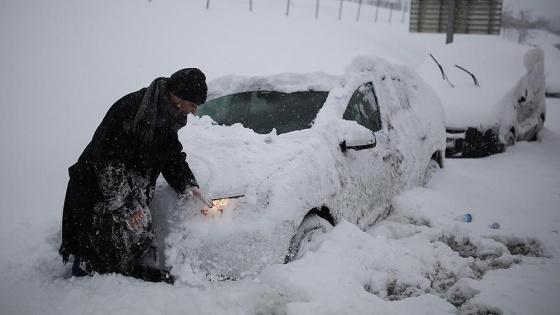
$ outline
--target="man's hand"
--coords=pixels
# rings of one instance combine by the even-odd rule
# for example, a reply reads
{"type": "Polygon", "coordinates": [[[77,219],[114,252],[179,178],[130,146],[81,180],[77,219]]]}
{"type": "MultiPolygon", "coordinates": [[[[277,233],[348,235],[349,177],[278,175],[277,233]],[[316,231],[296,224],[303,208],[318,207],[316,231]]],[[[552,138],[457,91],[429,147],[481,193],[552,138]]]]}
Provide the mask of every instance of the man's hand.
{"type": "Polygon", "coordinates": [[[197,187],[190,187],[185,190],[185,196],[190,199],[193,197],[195,197],[201,201],[205,206],[209,207],[213,207],[213,205],[211,201],[203,195],[197,187]]]}
{"type": "Polygon", "coordinates": [[[138,230],[144,228],[147,222],[146,221],[146,217],[144,212],[142,209],[138,209],[137,211],[130,216],[127,220],[127,224],[133,229],[138,230]]]}

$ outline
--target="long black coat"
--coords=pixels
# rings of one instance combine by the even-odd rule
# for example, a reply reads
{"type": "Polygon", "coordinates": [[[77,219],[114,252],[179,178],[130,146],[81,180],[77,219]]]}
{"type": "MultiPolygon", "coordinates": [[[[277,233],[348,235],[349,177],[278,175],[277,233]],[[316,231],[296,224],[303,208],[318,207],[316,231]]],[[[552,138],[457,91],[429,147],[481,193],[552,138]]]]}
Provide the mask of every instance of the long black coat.
{"type": "Polygon", "coordinates": [[[159,127],[155,129],[153,142],[145,143],[132,126],[146,89],[145,88],[120,98],[109,110],[77,162],[69,168],[69,181],[63,209],[62,240],[60,253],[66,263],[70,254],[80,256],[83,260],[88,261],[94,270],[101,273],[114,272],[130,274],[135,264],[150,245],[153,235],[150,212],[148,206],[152,199],[157,178],[161,173],[172,188],[181,194],[188,187],[197,185],[196,180],[187,162],[176,132],[166,127],[159,127]],[[140,207],[144,210],[148,218],[148,225],[142,230],[138,231],[127,228],[126,219],[140,207]]]}

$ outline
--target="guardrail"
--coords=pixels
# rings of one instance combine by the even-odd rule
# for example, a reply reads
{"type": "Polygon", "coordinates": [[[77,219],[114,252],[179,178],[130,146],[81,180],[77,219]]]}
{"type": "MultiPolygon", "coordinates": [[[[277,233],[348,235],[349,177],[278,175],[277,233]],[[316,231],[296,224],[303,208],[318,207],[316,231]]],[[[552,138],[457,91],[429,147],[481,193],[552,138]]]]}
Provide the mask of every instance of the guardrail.
{"type": "MultiPolygon", "coordinates": [[[[378,20],[379,12],[379,8],[386,8],[390,9],[389,18],[388,22],[391,23],[393,14],[393,11],[402,11],[401,23],[404,23],[405,19],[405,16],[409,9],[409,1],[393,0],[340,0],[338,19],[341,21],[342,17],[343,6],[344,2],[352,2],[357,3],[356,21],[359,21],[361,12],[362,4],[374,6],[376,7],[375,22],[379,21],[378,20]]],[[[321,2],[320,0],[316,0],[315,13],[315,18],[318,19],[320,10],[321,2]]],[[[292,0],[286,0],[286,10],[285,15],[288,16],[290,15],[291,4],[292,0]]],[[[253,10],[253,0],[248,0],[248,7],[250,12],[254,11],[253,10]]],[[[211,7],[210,4],[211,0],[206,0],[206,8],[208,11],[211,7]]]]}

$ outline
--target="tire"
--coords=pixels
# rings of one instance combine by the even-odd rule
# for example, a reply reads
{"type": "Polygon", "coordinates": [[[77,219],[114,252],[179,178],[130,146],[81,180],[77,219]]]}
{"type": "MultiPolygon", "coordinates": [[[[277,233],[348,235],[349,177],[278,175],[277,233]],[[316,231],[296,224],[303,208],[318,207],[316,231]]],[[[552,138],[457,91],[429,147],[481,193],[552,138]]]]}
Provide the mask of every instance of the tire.
{"type": "Polygon", "coordinates": [[[309,213],[304,218],[301,224],[297,229],[295,234],[292,238],[287,254],[285,258],[285,263],[289,263],[302,257],[307,252],[316,248],[322,242],[324,235],[332,230],[333,226],[326,220],[314,213],[309,213]]]}
{"type": "Polygon", "coordinates": [[[514,146],[516,142],[515,136],[512,131],[509,131],[505,136],[505,144],[506,150],[508,146],[509,147],[514,146]]]}
{"type": "Polygon", "coordinates": [[[538,124],[536,128],[535,134],[533,135],[529,141],[538,141],[539,137],[539,135],[544,127],[544,117],[542,116],[540,116],[538,122],[538,124]]]}
{"type": "Polygon", "coordinates": [[[429,181],[435,172],[440,169],[440,165],[439,164],[436,160],[432,159],[431,158],[424,172],[421,176],[419,182],[420,186],[425,186],[429,181]]]}

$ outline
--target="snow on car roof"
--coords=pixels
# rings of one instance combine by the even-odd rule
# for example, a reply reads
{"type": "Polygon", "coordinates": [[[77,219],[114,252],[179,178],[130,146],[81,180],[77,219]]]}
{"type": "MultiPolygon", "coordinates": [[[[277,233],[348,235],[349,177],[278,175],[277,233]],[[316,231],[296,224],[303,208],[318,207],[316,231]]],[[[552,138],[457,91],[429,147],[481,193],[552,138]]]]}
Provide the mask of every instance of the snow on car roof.
{"type": "Polygon", "coordinates": [[[316,72],[307,74],[285,73],[269,76],[248,76],[228,75],[211,80],[208,84],[208,100],[214,99],[218,97],[239,92],[254,90],[264,90],[268,89],[285,92],[290,92],[311,90],[320,91],[329,91],[340,82],[341,77],[327,74],[322,72],[316,72]]]}
{"type": "Polygon", "coordinates": [[[504,115],[502,106],[507,96],[527,73],[527,71],[539,61],[524,57],[535,47],[520,45],[494,37],[489,36],[485,38],[478,37],[474,40],[466,37],[457,42],[446,45],[434,50],[431,55],[442,65],[447,77],[454,87],[444,80],[438,66],[430,56],[424,62],[419,65],[418,70],[422,77],[431,84],[441,98],[445,112],[446,126],[451,127],[484,126],[491,126],[504,115]],[[466,72],[456,67],[455,65],[462,67],[475,75],[479,83],[479,87],[475,86],[473,78],[466,72]]]}

